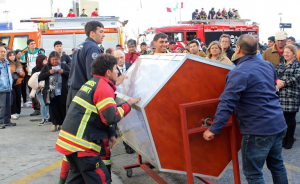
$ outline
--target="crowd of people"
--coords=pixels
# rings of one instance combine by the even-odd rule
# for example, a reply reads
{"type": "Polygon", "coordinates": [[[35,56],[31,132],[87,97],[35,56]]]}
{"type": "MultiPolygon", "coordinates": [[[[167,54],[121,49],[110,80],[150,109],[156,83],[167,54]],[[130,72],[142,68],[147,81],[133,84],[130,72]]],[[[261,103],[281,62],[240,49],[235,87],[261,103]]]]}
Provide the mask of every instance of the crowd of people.
{"type": "Polygon", "coordinates": [[[233,9],[229,8],[228,12],[224,7],[223,10],[220,9],[216,12],[214,8],[211,9],[208,14],[205,11],[203,7],[199,13],[198,9],[196,9],[192,14],[192,20],[198,20],[215,19],[240,19],[239,11],[233,8],[231,8],[233,9]]]}
{"type": "MultiPolygon", "coordinates": [[[[149,50],[145,41],[139,44],[139,40],[130,39],[125,41],[128,51],[124,52],[123,45],[116,45],[116,48],[109,48],[105,49],[99,47],[104,37],[104,25],[97,21],[92,21],[85,24],[86,40],[75,49],[70,57],[63,52],[63,44],[60,40],[53,43],[53,50],[47,57],[42,49],[36,47],[35,41],[30,38],[27,42],[28,50],[23,53],[19,50],[13,51],[6,50],[3,43],[0,43],[0,129],[5,129],[6,126],[17,126],[10,120],[20,118],[22,104],[31,104],[27,99],[27,93],[29,89],[34,116],[41,115],[42,120],[38,125],[42,126],[52,121],[51,132],[60,131],[55,149],[65,155],[60,177],[60,183],[79,181],[92,183],[98,179],[110,183],[110,149],[116,141],[116,124],[129,113],[132,105],[140,101],[140,98],[130,98],[127,102],[116,105],[114,93],[126,78],[126,72],[140,55],[145,55],[161,53],[184,53],[191,54],[236,67],[228,74],[225,89],[220,98],[220,103],[217,109],[213,126],[203,135],[206,140],[212,140],[214,135],[219,133],[236,106],[241,132],[264,137],[271,137],[273,146],[267,147],[268,151],[272,149],[276,151],[264,153],[266,158],[270,155],[279,158],[275,161],[267,161],[272,172],[281,172],[280,176],[273,178],[280,183],[287,183],[286,174],[281,155],[281,148],[291,149],[295,140],[296,114],[299,110],[300,102],[300,73],[299,52],[294,37],[288,37],[286,32],[281,31],[268,38],[268,47],[260,43],[258,34],[248,35],[242,35],[237,42],[235,51],[231,46],[231,40],[229,35],[223,34],[218,41],[209,42],[207,47],[199,37],[187,43],[185,47],[179,45],[174,41],[168,41],[168,36],[164,33],[157,33],[154,37],[149,50]],[[86,165],[96,165],[96,168],[88,171],[84,170],[86,165]],[[273,168],[277,164],[281,167],[273,168]]],[[[250,144],[255,137],[248,136],[249,142],[242,142],[243,164],[253,164],[248,168],[243,168],[247,181],[258,181],[262,178],[261,170],[266,159],[257,160],[250,157],[248,150],[243,146],[250,144]],[[253,170],[256,175],[259,179],[253,179],[253,170]]],[[[135,151],[124,143],[127,154],[135,151]]],[[[255,147],[254,151],[261,152],[262,147],[255,147]]]]}
{"type": "MultiPolygon", "coordinates": [[[[95,8],[95,9],[91,14],[90,16],[92,17],[96,17],[100,16],[98,8],[95,8]]],[[[54,17],[58,18],[62,18],[63,16],[63,14],[61,13],[59,8],[58,8],[56,13],[54,13],[54,17]]],[[[73,9],[69,9],[69,12],[66,17],[77,17],[75,13],[73,13],[73,9]]],[[[86,11],[83,7],[82,12],[80,15],[80,17],[88,17],[87,13],[86,15],[86,11]]]]}

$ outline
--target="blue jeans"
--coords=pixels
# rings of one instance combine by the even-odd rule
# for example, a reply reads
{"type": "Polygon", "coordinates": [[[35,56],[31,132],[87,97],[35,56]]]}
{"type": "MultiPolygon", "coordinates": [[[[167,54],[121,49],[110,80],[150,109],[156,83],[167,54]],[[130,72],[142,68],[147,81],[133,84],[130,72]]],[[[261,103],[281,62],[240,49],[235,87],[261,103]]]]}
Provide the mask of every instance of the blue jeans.
{"type": "Polygon", "coordinates": [[[282,150],[282,140],[285,135],[286,131],[284,131],[275,135],[269,136],[247,135],[243,135],[242,142],[242,154],[243,172],[245,176],[248,183],[251,184],[265,184],[262,171],[265,161],[266,161],[268,169],[271,171],[274,184],[288,184],[287,174],[285,167],[283,163],[283,159],[281,154],[282,150]]]}
{"type": "Polygon", "coordinates": [[[42,117],[42,119],[46,119],[47,117],[47,115],[49,111],[49,106],[47,105],[45,105],[43,97],[41,93],[41,91],[37,93],[36,94],[36,95],[40,103],[40,109],[42,117]]]}

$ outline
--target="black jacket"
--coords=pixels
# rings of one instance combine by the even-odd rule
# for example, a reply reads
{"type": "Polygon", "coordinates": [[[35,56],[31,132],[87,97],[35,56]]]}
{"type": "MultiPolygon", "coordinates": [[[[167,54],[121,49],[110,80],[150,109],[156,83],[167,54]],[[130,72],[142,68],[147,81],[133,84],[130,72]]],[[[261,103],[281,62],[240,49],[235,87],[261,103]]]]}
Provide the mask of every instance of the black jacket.
{"type": "Polygon", "coordinates": [[[70,78],[69,83],[70,89],[77,90],[79,90],[83,84],[87,81],[92,78],[91,65],[95,58],[100,54],[101,54],[101,51],[96,42],[91,38],[87,38],[84,42],[77,46],[77,47],[74,51],[72,59],[72,66],[71,66],[69,78],[70,78]]]}
{"type": "Polygon", "coordinates": [[[259,50],[262,55],[263,53],[267,48],[267,47],[259,43],[258,44],[258,45],[260,49],[261,50],[259,50]]]}
{"type": "MultiPolygon", "coordinates": [[[[62,75],[61,73],[62,79],[62,86],[61,93],[60,104],[65,105],[66,103],[67,96],[68,90],[68,86],[67,88],[69,74],[70,70],[69,66],[63,63],[61,63],[61,68],[63,71],[62,75]]],[[[42,69],[40,74],[38,78],[39,81],[45,81],[45,85],[42,91],[44,102],[46,102],[47,95],[47,91],[49,88],[49,76],[53,75],[51,73],[50,75],[49,69],[50,69],[53,67],[48,64],[46,64],[42,69]]]]}
{"type": "Polygon", "coordinates": [[[32,75],[37,72],[40,72],[42,70],[36,66],[32,69],[32,75]]]}
{"type": "Polygon", "coordinates": [[[235,52],[232,48],[228,47],[226,51],[227,58],[228,57],[231,61],[232,56],[235,52]]]}
{"type": "MultiPolygon", "coordinates": [[[[133,63],[125,62],[125,67],[127,72],[128,69],[132,64],[133,63]]],[[[117,70],[119,71],[118,76],[118,78],[121,74],[121,72],[117,66],[117,70]]]]}
{"type": "Polygon", "coordinates": [[[63,53],[60,59],[60,62],[66,64],[71,68],[71,59],[68,55],[64,54],[63,53]]]}

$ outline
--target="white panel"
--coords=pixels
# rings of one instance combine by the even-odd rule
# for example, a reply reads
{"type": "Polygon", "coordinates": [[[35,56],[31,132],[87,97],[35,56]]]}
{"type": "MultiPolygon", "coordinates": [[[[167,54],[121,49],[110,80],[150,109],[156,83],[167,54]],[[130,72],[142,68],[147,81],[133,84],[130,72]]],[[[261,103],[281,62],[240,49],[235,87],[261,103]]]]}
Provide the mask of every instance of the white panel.
{"type": "Polygon", "coordinates": [[[54,42],[57,41],[61,41],[63,45],[63,51],[67,51],[65,52],[69,55],[73,52],[70,50],[75,47],[74,43],[73,34],[69,35],[42,35],[41,38],[42,42],[42,46],[41,47],[45,49],[46,53],[46,57],[47,56],[51,53],[50,52],[54,51],[54,42]]]}
{"type": "Polygon", "coordinates": [[[80,44],[85,41],[87,37],[86,34],[77,34],[75,35],[76,39],[75,44],[76,46],[74,47],[76,47],[80,44]]]}
{"type": "Polygon", "coordinates": [[[117,47],[115,46],[119,44],[119,38],[118,33],[105,33],[105,37],[102,44],[105,49],[105,50],[109,48],[114,48],[114,49],[117,47]]]}

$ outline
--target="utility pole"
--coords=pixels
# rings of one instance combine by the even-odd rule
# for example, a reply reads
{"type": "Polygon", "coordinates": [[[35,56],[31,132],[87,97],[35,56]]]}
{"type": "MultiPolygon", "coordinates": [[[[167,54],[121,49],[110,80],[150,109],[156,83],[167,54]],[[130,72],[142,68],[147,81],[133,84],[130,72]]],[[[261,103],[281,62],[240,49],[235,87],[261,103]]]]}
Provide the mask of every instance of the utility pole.
{"type": "MultiPolygon", "coordinates": [[[[280,26],[282,22],[282,18],[283,14],[281,13],[277,14],[280,16],[280,26]]],[[[282,29],[284,32],[284,27],[282,29]]]]}

